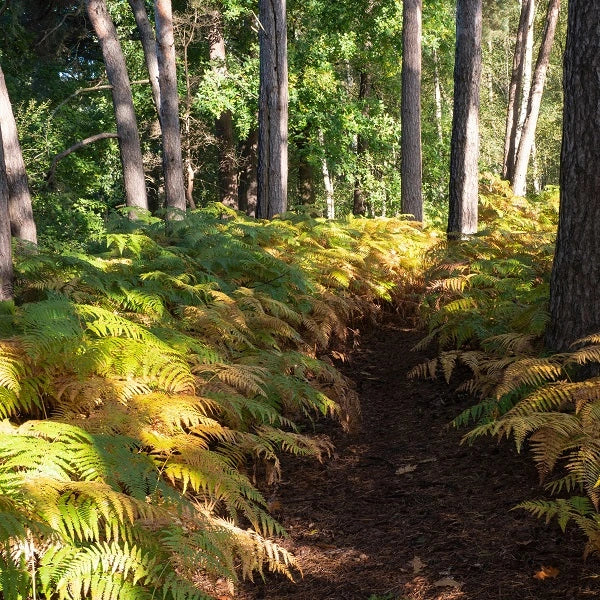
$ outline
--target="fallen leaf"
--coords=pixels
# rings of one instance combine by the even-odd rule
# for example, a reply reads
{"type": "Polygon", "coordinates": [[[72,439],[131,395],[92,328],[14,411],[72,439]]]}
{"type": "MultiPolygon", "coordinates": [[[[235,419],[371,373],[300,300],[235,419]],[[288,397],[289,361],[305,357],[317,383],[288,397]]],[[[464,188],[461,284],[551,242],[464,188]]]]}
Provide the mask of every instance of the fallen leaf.
{"type": "Polygon", "coordinates": [[[396,475],[401,475],[413,472],[417,469],[417,465],[412,464],[410,465],[405,465],[407,466],[397,468],[395,472],[396,475]]]}
{"type": "Polygon", "coordinates": [[[412,560],[408,562],[408,564],[413,570],[413,574],[417,574],[422,571],[425,566],[426,568],[426,563],[425,563],[417,556],[415,556],[412,560]]]}
{"type": "Polygon", "coordinates": [[[445,587],[462,588],[463,584],[450,577],[445,577],[433,583],[433,587],[445,587]]]}
{"type": "Polygon", "coordinates": [[[533,576],[536,579],[540,580],[544,580],[550,578],[556,578],[560,572],[559,568],[544,566],[542,566],[540,570],[536,572],[533,576]]]}

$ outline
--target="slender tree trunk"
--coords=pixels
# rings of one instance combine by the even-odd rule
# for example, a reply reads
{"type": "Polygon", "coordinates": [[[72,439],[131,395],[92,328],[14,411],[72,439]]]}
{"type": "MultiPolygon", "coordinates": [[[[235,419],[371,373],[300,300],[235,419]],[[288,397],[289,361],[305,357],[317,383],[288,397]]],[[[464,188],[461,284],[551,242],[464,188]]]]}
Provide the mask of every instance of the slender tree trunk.
{"type": "Polygon", "coordinates": [[[33,218],[32,203],[25,166],[19,142],[17,128],[2,69],[0,68],[0,125],[4,147],[3,156],[4,169],[8,187],[8,213],[1,213],[9,215],[12,235],[20,240],[37,244],[37,235],[36,226],[33,218]]]}
{"type": "Polygon", "coordinates": [[[437,50],[433,49],[434,71],[434,87],[435,109],[435,114],[438,137],[440,144],[443,144],[444,139],[443,136],[443,123],[442,119],[443,115],[441,86],[439,72],[439,59],[437,54],[437,50]]]}
{"type": "Polygon", "coordinates": [[[422,174],[421,121],[421,51],[422,23],[422,0],[403,0],[403,35],[401,118],[401,196],[402,212],[413,216],[415,221],[423,221],[422,174]]]}
{"type": "Polygon", "coordinates": [[[152,92],[153,99],[159,119],[160,119],[160,112],[161,100],[159,78],[159,70],[156,41],[152,25],[148,17],[144,0],[128,0],[135,18],[142,46],[152,92]]]}
{"type": "Polygon", "coordinates": [[[322,131],[319,131],[319,142],[323,150],[322,167],[323,180],[326,194],[326,217],[331,220],[335,219],[335,212],[334,189],[333,182],[328,167],[325,151],[324,135],[322,131]]]}
{"type": "Polygon", "coordinates": [[[560,4],[560,0],[549,0],[545,27],[534,72],[527,110],[527,115],[524,122],[515,163],[515,169],[513,181],[513,193],[517,196],[524,196],[526,192],[526,185],[527,169],[535,136],[536,129],[551,51],[558,19],[560,4]]]}
{"type": "Polygon", "coordinates": [[[478,168],[479,146],[479,105],[481,66],[482,0],[458,0],[456,22],[456,52],[454,74],[454,105],[451,148],[450,169],[448,237],[455,238],[476,233],[478,220],[478,168]]]}
{"type": "Polygon", "coordinates": [[[567,350],[572,342],[585,336],[600,333],[600,295],[597,290],[600,279],[600,138],[599,108],[600,102],[600,3],[587,0],[570,0],[568,4],[568,29],[564,61],[564,102],[560,184],[561,196],[557,242],[550,286],[550,322],[546,338],[547,345],[554,350],[567,350]]]}
{"type": "Polygon", "coordinates": [[[119,144],[127,206],[147,210],[148,206],[139,134],[129,79],[124,58],[114,25],[108,12],[105,0],[86,0],[87,14],[99,40],[103,54],[107,76],[112,88],[112,94],[119,144]]]}
{"type": "Polygon", "coordinates": [[[519,146],[522,130],[527,114],[528,101],[531,89],[533,65],[534,26],[535,20],[535,1],[534,6],[531,12],[530,20],[528,24],[524,51],[522,83],[521,102],[514,146],[515,153],[519,146]]]}
{"type": "Polygon", "coordinates": [[[314,182],[315,178],[314,169],[308,159],[309,145],[308,143],[309,133],[308,125],[297,139],[296,145],[298,157],[297,185],[299,197],[302,204],[310,205],[315,203],[315,191],[314,182]]]}
{"type": "Polygon", "coordinates": [[[286,0],[259,0],[259,19],[260,71],[258,159],[258,194],[257,217],[270,219],[275,215],[284,213],[287,209],[288,153],[288,89],[286,0]]]}
{"type": "Polygon", "coordinates": [[[509,87],[503,162],[502,178],[512,182],[514,170],[516,147],[516,138],[519,119],[519,108],[521,103],[524,67],[529,23],[532,22],[535,11],[535,0],[521,0],[521,9],[515,44],[511,77],[509,87]]]}
{"type": "Polygon", "coordinates": [[[255,216],[258,198],[257,192],[258,188],[257,176],[258,156],[258,131],[253,129],[243,144],[241,150],[241,168],[239,176],[238,201],[239,210],[243,211],[250,216],[255,216]]]}
{"type": "Polygon", "coordinates": [[[184,181],[179,116],[179,100],[178,96],[172,12],[171,0],[154,0],[154,7],[158,56],[160,92],[161,96],[161,114],[160,119],[162,131],[163,165],[165,184],[165,198],[167,209],[167,219],[181,219],[186,209],[186,193],[184,181]]]}
{"type": "MultiPolygon", "coordinates": [[[[356,150],[357,161],[359,168],[355,176],[354,190],[353,195],[353,214],[357,216],[364,216],[367,211],[367,204],[364,191],[364,184],[363,179],[360,173],[360,164],[368,149],[368,142],[360,133],[357,137],[356,150]]],[[[371,90],[371,74],[363,70],[360,74],[359,94],[358,98],[360,102],[365,102],[369,95],[371,90]]],[[[363,110],[363,115],[368,115],[368,109],[365,103],[363,110]]]]}
{"type": "Polygon", "coordinates": [[[192,149],[192,107],[193,103],[192,80],[190,73],[189,62],[189,48],[195,38],[199,20],[198,15],[198,9],[194,7],[193,17],[189,26],[189,29],[185,29],[184,37],[182,45],[183,49],[183,58],[185,85],[185,107],[183,119],[183,146],[185,159],[186,205],[191,210],[195,210],[196,206],[193,194],[195,176],[194,159],[192,149]]]}
{"type": "Polygon", "coordinates": [[[9,301],[13,300],[13,273],[11,239],[11,231],[8,202],[9,204],[9,192],[5,162],[5,157],[3,147],[3,130],[0,124],[0,302],[9,301]]]}
{"type": "MultiPolygon", "coordinates": [[[[235,148],[233,117],[231,111],[225,111],[215,120],[215,129],[218,142],[218,161],[219,199],[226,205],[238,209],[238,191],[237,160],[235,148]]],[[[215,72],[222,77],[227,75],[226,58],[226,51],[222,15],[217,9],[209,12],[210,26],[208,34],[210,59],[215,65],[215,72]]]]}

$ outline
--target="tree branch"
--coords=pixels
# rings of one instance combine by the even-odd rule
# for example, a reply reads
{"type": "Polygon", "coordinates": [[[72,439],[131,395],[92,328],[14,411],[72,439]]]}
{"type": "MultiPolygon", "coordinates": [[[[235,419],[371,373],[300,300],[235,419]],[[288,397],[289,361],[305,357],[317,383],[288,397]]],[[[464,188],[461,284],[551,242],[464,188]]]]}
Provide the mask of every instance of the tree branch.
{"type": "Polygon", "coordinates": [[[55,156],[52,161],[51,166],[46,176],[46,181],[51,182],[54,177],[58,162],[70,154],[88,145],[100,140],[119,137],[116,133],[104,132],[89,137],[82,140],[73,145],[55,156]]]}

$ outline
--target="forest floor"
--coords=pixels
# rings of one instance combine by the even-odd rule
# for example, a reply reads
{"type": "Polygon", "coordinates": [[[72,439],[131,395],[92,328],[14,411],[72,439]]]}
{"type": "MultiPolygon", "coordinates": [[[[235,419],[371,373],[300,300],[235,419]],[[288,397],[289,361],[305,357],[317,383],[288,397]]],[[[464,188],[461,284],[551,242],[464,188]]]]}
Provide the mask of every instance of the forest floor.
{"type": "Polygon", "coordinates": [[[321,464],[301,457],[284,461],[284,478],[270,497],[273,512],[290,534],[282,543],[295,554],[304,574],[293,583],[277,575],[242,587],[234,598],[245,600],[536,600],[600,598],[600,564],[597,558],[583,559],[584,538],[572,527],[564,535],[555,524],[546,525],[522,510],[510,511],[519,502],[544,496],[530,457],[517,454],[512,443],[483,439],[472,446],[459,445],[463,432],[448,427],[449,422],[473,401],[442,381],[408,380],[405,374],[428,356],[410,350],[422,336],[394,319],[381,326],[364,326],[342,371],[354,381],[361,398],[363,419],[360,433],[348,437],[333,423],[320,424],[317,432],[328,435],[335,445],[335,453],[321,464]]]}

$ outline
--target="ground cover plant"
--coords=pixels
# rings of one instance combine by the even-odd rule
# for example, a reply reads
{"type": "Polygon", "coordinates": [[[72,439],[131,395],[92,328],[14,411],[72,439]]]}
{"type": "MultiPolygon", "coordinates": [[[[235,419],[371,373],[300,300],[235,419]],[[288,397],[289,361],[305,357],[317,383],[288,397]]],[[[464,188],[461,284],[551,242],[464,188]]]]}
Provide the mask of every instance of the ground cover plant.
{"type": "Polygon", "coordinates": [[[372,313],[400,279],[417,278],[418,255],[431,241],[419,226],[400,220],[330,222],[301,216],[260,223],[215,205],[176,222],[115,220],[110,234],[87,253],[22,253],[16,260],[17,284],[15,304],[4,303],[0,320],[0,528],[0,584],[4,598],[203,598],[202,577],[235,579],[270,570],[293,576],[294,558],[268,537],[282,532],[254,483],[278,478],[282,451],[319,457],[329,452],[329,444],[303,430],[317,414],[337,416],[347,428],[358,418],[354,394],[338,371],[318,357],[335,338],[343,338],[352,319],[372,313]]]}
{"type": "Polygon", "coordinates": [[[478,402],[456,417],[454,426],[470,428],[463,441],[470,442],[482,435],[513,438],[519,451],[527,447],[530,451],[550,498],[524,502],[518,506],[547,521],[556,519],[562,528],[573,521],[588,538],[586,552],[600,552],[599,484],[600,480],[598,434],[600,421],[597,365],[600,358],[600,337],[592,335],[578,341],[567,352],[551,353],[544,348],[544,335],[548,319],[548,296],[558,205],[558,193],[550,191],[532,199],[514,198],[502,184],[489,182],[482,187],[486,230],[472,240],[439,244],[429,252],[426,278],[430,283],[421,303],[422,317],[428,328],[428,335],[418,344],[418,348],[437,347],[439,355],[412,370],[412,377],[444,377],[448,382],[459,365],[472,372],[462,389],[478,398],[478,402]]]}

